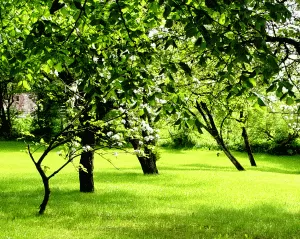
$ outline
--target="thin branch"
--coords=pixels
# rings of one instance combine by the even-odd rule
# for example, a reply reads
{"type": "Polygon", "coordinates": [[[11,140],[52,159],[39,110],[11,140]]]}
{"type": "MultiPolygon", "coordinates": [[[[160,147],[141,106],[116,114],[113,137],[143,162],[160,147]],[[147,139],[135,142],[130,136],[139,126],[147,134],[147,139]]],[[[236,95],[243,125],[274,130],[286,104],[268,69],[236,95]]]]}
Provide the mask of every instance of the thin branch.
{"type": "Polygon", "coordinates": [[[30,156],[31,159],[35,165],[37,164],[32,154],[29,143],[27,146],[28,152],[30,156]]]}
{"type": "Polygon", "coordinates": [[[96,155],[97,154],[110,163],[115,169],[120,170],[119,168],[114,165],[111,161],[111,160],[108,159],[103,156],[103,154],[101,154],[95,151],[96,155]]]}
{"type": "Polygon", "coordinates": [[[81,17],[83,12],[84,12],[87,1],[88,0],[85,0],[83,5],[81,9],[80,8],[80,12],[74,24],[73,28],[72,28],[64,42],[63,41],[62,45],[68,41],[72,33],[73,33],[77,26],[77,24],[81,17]]]}
{"type": "Polygon", "coordinates": [[[132,38],[130,35],[130,30],[127,26],[126,21],[123,14],[121,7],[119,3],[119,0],[116,0],[116,3],[118,7],[121,17],[123,23],[126,30],[127,34],[129,38],[134,44],[136,43],[132,38]]]}

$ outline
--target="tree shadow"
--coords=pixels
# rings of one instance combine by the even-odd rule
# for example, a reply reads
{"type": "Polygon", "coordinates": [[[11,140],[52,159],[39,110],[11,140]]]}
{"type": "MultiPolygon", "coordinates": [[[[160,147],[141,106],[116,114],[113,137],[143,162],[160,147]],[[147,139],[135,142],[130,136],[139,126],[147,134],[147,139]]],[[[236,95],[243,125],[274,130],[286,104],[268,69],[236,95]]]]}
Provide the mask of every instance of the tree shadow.
{"type": "MultiPolygon", "coordinates": [[[[164,175],[163,190],[174,188],[175,192],[171,195],[165,194],[161,190],[150,194],[146,187],[154,187],[162,184],[159,176],[145,176],[137,172],[115,171],[111,172],[95,172],[96,193],[80,193],[75,182],[72,187],[62,185],[60,179],[51,184],[52,192],[48,207],[44,216],[37,219],[37,211],[42,199],[43,191],[42,185],[39,178],[13,178],[1,180],[0,189],[0,210],[1,220],[8,221],[14,225],[15,221],[24,219],[24,223],[20,230],[29,230],[32,226],[43,225],[44,230],[52,230],[57,227],[67,230],[76,231],[79,227],[87,233],[89,229],[94,231],[95,238],[234,238],[238,239],[243,238],[263,239],[274,238],[299,238],[299,214],[287,212],[282,205],[275,206],[267,203],[250,205],[245,208],[234,207],[230,208],[225,204],[214,204],[208,205],[205,200],[214,200],[202,192],[198,195],[204,199],[195,204],[192,198],[183,195],[180,190],[175,191],[184,183],[180,182],[174,183],[174,175],[164,175]],[[145,193],[136,191],[129,186],[137,183],[141,188],[145,187],[145,193]]],[[[194,168],[207,166],[203,165],[193,164],[194,168]]],[[[185,185],[183,187],[195,187],[195,185],[185,185]]],[[[8,236],[13,238],[12,234],[6,234],[8,236]]]]}

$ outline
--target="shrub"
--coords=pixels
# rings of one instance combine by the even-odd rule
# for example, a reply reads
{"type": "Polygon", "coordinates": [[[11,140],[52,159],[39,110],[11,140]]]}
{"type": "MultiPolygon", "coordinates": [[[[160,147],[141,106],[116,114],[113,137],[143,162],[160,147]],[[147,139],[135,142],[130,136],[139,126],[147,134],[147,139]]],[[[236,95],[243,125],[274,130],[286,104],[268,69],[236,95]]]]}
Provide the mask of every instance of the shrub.
{"type": "Polygon", "coordinates": [[[33,119],[30,115],[26,115],[28,116],[23,116],[15,117],[12,122],[13,138],[26,137],[24,138],[31,137],[30,131],[31,133],[31,127],[33,119]]]}
{"type": "Polygon", "coordinates": [[[171,145],[169,145],[173,148],[191,148],[195,146],[196,146],[197,143],[195,139],[193,138],[192,133],[190,130],[180,130],[177,132],[170,132],[171,145]]]}

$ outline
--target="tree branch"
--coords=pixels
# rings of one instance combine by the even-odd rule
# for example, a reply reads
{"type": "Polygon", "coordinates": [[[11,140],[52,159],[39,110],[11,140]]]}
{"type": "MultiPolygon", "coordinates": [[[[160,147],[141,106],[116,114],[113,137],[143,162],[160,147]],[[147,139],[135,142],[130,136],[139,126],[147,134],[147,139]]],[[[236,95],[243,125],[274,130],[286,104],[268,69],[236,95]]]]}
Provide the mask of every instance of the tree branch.
{"type": "Polygon", "coordinates": [[[295,40],[291,38],[283,37],[275,37],[267,35],[266,37],[266,41],[269,42],[275,42],[284,43],[282,44],[287,43],[294,46],[298,54],[300,55],[300,42],[295,40]]]}

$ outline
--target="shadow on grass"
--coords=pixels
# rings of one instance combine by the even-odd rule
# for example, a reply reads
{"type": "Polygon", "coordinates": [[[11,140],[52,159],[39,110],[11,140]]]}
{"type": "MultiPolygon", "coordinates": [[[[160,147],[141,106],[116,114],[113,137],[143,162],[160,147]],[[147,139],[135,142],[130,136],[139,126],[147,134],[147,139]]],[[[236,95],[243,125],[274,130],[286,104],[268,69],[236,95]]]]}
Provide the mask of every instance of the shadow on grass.
{"type": "Polygon", "coordinates": [[[160,169],[163,173],[163,170],[188,171],[198,171],[196,170],[203,171],[227,171],[225,172],[232,171],[237,171],[233,165],[231,166],[233,167],[227,166],[220,166],[205,164],[182,164],[184,165],[180,165],[180,167],[171,167],[161,166],[160,169]]]}
{"type": "Polygon", "coordinates": [[[53,190],[50,208],[43,217],[39,217],[38,222],[34,217],[33,213],[27,213],[35,207],[38,191],[6,192],[1,198],[1,213],[7,216],[3,219],[12,223],[16,220],[24,219],[22,230],[30,231],[37,224],[42,224],[44,229],[55,228],[76,231],[79,226],[86,236],[92,230],[93,234],[87,238],[234,238],[238,239],[243,238],[264,239],[279,238],[299,238],[299,215],[286,212],[283,208],[265,204],[238,209],[233,208],[229,209],[224,205],[217,205],[213,208],[201,203],[188,207],[181,203],[180,197],[169,198],[168,208],[162,203],[158,203],[156,197],[150,198],[124,190],[105,192],[98,192],[93,194],[83,193],[73,190],[53,190]]]}
{"type": "MultiPolygon", "coordinates": [[[[1,222],[11,225],[22,225],[21,232],[34,232],[32,228],[38,225],[43,225],[43,230],[48,231],[50,237],[51,230],[58,228],[67,231],[77,232],[79,227],[83,232],[86,238],[190,238],[254,238],[258,239],[279,238],[299,238],[299,214],[289,213],[281,206],[276,206],[267,203],[259,205],[250,205],[246,208],[228,208],[228,206],[205,202],[206,195],[201,192],[191,198],[187,196],[183,197],[181,190],[176,190],[183,182],[174,183],[173,175],[164,175],[161,191],[153,192],[148,188],[155,187],[161,183],[161,178],[156,176],[145,176],[140,173],[121,171],[95,172],[96,192],[92,194],[88,193],[81,193],[76,189],[78,181],[64,187],[60,174],[55,182],[51,183],[52,193],[46,213],[43,217],[36,217],[38,208],[43,196],[43,191],[40,179],[30,178],[17,178],[1,179],[0,190],[0,212],[1,222]],[[174,191],[168,187],[173,184],[174,191]],[[135,189],[130,187],[135,184],[135,189]],[[87,236],[92,231],[92,236],[87,236]],[[202,199],[198,200],[199,195],[202,199]]],[[[7,231],[6,237],[15,238],[11,231],[7,231]]],[[[206,167],[207,165],[192,164],[192,167],[206,167]]],[[[197,187],[194,185],[183,185],[187,187],[197,187]]],[[[51,235],[55,238],[59,238],[59,235],[51,235]]],[[[208,201],[214,199],[207,197],[208,201]]]]}
{"type": "Polygon", "coordinates": [[[264,239],[273,238],[281,239],[290,238],[299,238],[300,229],[299,228],[299,220],[298,215],[285,212],[283,208],[273,206],[266,204],[258,206],[243,209],[223,209],[225,208],[215,209],[210,207],[200,206],[192,210],[180,213],[169,213],[161,212],[157,214],[146,213],[140,220],[148,222],[146,227],[135,230],[121,230],[117,236],[126,235],[135,238],[147,237],[152,238],[234,238],[238,239],[243,238],[264,239]]]}
{"type": "Polygon", "coordinates": [[[1,141],[0,139],[0,152],[17,152],[21,150],[25,150],[27,145],[24,141],[1,141]]]}
{"type": "Polygon", "coordinates": [[[255,157],[258,164],[258,167],[251,167],[251,169],[264,172],[270,172],[286,174],[300,174],[300,155],[294,156],[275,156],[263,154],[257,154],[255,157]]]}

